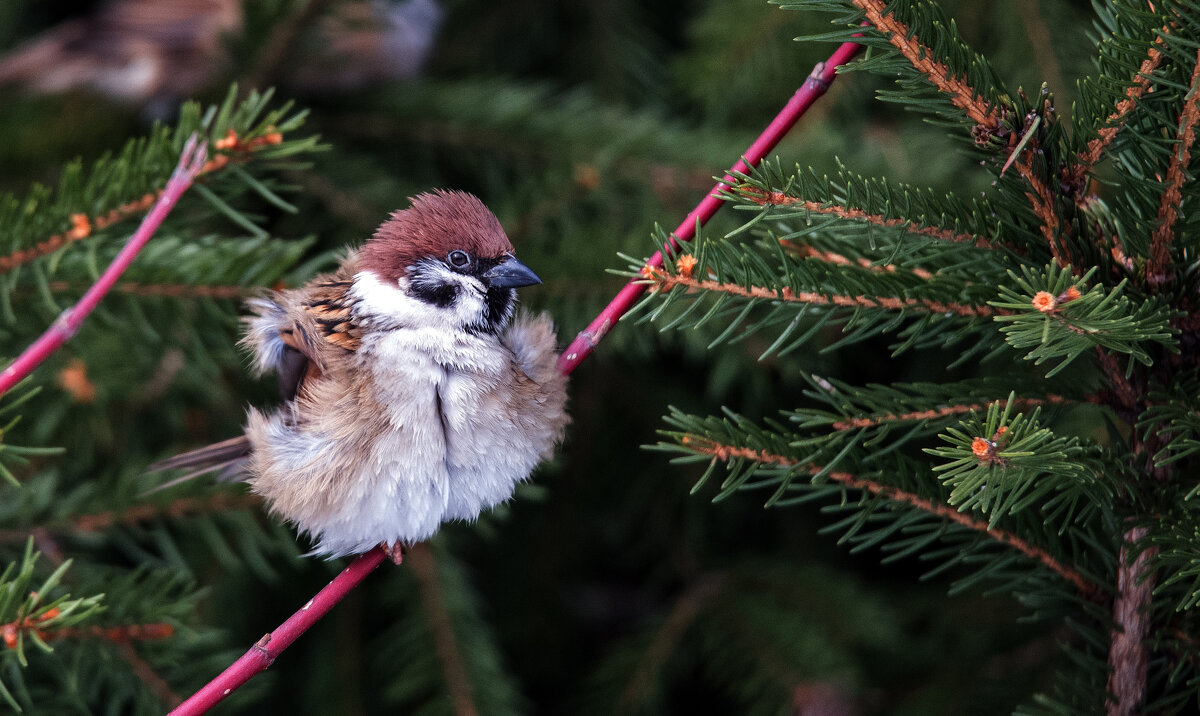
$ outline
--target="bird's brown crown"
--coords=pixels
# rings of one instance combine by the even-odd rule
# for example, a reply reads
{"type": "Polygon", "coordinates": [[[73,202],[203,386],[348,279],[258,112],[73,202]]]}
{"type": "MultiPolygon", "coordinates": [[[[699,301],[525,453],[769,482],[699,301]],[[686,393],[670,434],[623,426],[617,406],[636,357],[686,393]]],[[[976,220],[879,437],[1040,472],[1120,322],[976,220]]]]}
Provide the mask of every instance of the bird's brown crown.
{"type": "Polygon", "coordinates": [[[363,248],[360,255],[361,266],[386,279],[395,280],[404,275],[408,267],[423,258],[444,259],[452,250],[461,250],[480,258],[496,259],[514,250],[496,216],[474,195],[459,191],[436,190],[412,197],[410,208],[393,212],[390,219],[383,223],[363,248]]]}

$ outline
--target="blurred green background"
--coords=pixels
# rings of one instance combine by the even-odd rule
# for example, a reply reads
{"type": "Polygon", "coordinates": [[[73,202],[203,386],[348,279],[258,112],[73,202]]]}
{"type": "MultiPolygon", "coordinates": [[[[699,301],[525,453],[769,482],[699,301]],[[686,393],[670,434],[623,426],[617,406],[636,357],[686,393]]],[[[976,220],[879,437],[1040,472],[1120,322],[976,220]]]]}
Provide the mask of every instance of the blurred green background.
{"type": "MultiPolygon", "coordinates": [[[[833,47],[792,38],[825,30],[830,18],[752,0],[347,2],[300,0],[133,0],[118,4],[73,0],[4,0],[0,5],[0,52],[10,59],[43,37],[40,54],[25,67],[0,65],[0,189],[22,196],[33,181],[53,184],[66,161],[96,158],[159,120],[169,122],[183,98],[219,102],[230,86],[267,88],[311,111],[304,131],[319,134],[329,148],[286,174],[298,213],[255,207],[273,236],[315,239],[309,257],[362,240],[410,195],[435,186],[473,191],[496,211],[521,256],[545,281],[521,294],[525,307],[553,313],[565,345],[623,284],[624,255],[647,256],[655,223],[673,228],[833,47]]],[[[918,561],[882,564],[880,552],[849,553],[820,531],[833,520],[814,508],[763,509],[758,493],[711,504],[712,488],[688,494],[697,474],[648,451],[669,404],[690,412],[716,412],[722,405],[755,419],[799,404],[806,371],[857,383],[939,379],[918,352],[891,359],[884,342],[757,363],[762,344],[707,352],[712,335],[667,332],[631,321],[622,324],[572,378],[573,425],[561,454],[506,506],[473,525],[448,526],[432,548],[460,645],[470,652],[471,695],[481,713],[758,713],[851,714],[1006,713],[1040,687],[1061,635],[1015,622],[1025,611],[1004,595],[946,594],[952,574],[922,582],[918,561]]],[[[217,300],[218,328],[189,335],[189,315],[210,310],[176,301],[177,331],[164,340],[190,346],[158,401],[127,398],[163,376],[163,347],[112,345],[86,368],[98,395],[89,403],[67,401],[52,378],[73,354],[42,370],[50,395],[28,418],[34,441],[69,450],[53,467],[64,491],[75,481],[136,475],[152,459],[236,433],[247,401],[269,405],[273,384],[250,382],[235,351],[237,303],[217,300]],[[210,351],[216,367],[199,370],[185,361],[196,349],[210,351]]],[[[220,713],[454,713],[429,627],[434,619],[411,568],[379,572],[220,713]]],[[[232,556],[186,528],[129,533],[109,546],[79,545],[81,559],[99,554],[187,571],[207,591],[197,603],[196,622],[218,627],[208,638],[226,649],[206,661],[178,664],[167,683],[184,696],[305,600],[334,569],[283,546],[268,554],[274,569],[239,557],[236,534],[227,538],[232,556]]],[[[784,165],[837,166],[935,188],[966,187],[988,180],[937,127],[874,98],[880,79],[854,73],[840,79],[776,151],[784,165]]],[[[961,0],[944,3],[960,28],[1011,85],[1034,91],[1046,80],[1067,113],[1075,78],[1090,71],[1089,2],[1046,0],[983,3],[961,0]]],[[[720,215],[710,231],[730,230],[738,217],[720,215]]],[[[104,342],[99,328],[76,339],[104,342]]]]}

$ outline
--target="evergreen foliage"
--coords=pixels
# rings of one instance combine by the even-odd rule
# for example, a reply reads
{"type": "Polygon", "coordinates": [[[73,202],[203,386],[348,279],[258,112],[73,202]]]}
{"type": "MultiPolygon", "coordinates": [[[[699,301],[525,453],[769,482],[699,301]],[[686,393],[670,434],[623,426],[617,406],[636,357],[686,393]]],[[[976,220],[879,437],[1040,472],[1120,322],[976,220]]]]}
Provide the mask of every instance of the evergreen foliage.
{"type": "MultiPolygon", "coordinates": [[[[14,355],[78,298],[145,213],[193,131],[208,140],[213,162],[76,338],[0,404],[0,623],[17,641],[0,647],[0,706],[36,713],[155,713],[199,687],[323,585],[340,566],[300,557],[306,547],[239,486],[193,482],[152,493],[146,463],[238,431],[247,404],[271,404],[275,386],[250,380],[235,343],[241,298],[270,286],[297,284],[330,265],[409,195],[440,185],[474,190],[497,212],[522,256],[547,282],[521,294],[528,307],[553,311],[564,344],[621,284],[602,268],[667,240],[663,230],[687,211],[828,49],[860,32],[867,50],[771,161],[736,182],[724,213],[658,272],[631,258],[626,273],[652,285],[639,315],[662,332],[627,321],[572,379],[573,430],[560,458],[477,524],[449,526],[398,570],[383,569],[224,706],[229,713],[821,713],[1177,713],[1196,708],[1200,545],[1195,528],[1200,419],[1192,144],[1197,117],[1195,0],[981,3],[964,0],[839,0],[568,4],[548,0],[443,2],[448,18],[426,75],[418,80],[333,96],[287,88],[307,112],[243,87],[289,84],[290,52],[337,2],[248,2],[229,77],[155,128],[90,94],[37,99],[0,89],[0,330],[14,355]],[[679,471],[637,451],[671,404],[661,445],[679,471]]],[[[0,49],[49,24],[55,9],[36,0],[0,4],[0,49]]]]}
{"type": "Polygon", "coordinates": [[[936,118],[992,179],[980,198],[968,200],[840,169],[832,177],[801,168],[787,175],[776,165],[742,178],[730,195],[752,214],[741,229],[705,237],[673,254],[665,271],[644,274],[653,291],[642,308],[662,329],[712,326],[718,333],[709,348],[767,331],[768,355],[784,356],[833,326],[841,330],[833,348],[893,334],[892,355],[918,349],[950,375],[974,377],[942,384],[856,387],[814,377],[809,397],[834,409],[785,412],[787,422],[671,413],[663,449],[709,464],[696,490],[715,472],[725,472],[717,500],[744,490],[771,488],[770,507],[813,501],[849,514],[834,526],[852,544],[935,560],[939,568],[968,569],[962,584],[997,582],[993,589],[1015,592],[1036,616],[1065,624],[1073,631],[1053,695],[1032,695],[1022,713],[1175,713],[1199,704],[1190,611],[1197,604],[1196,533],[1189,498],[1196,490],[1194,378],[1200,365],[1195,333],[1197,283],[1190,203],[1200,198],[1191,179],[1200,61],[1193,31],[1200,9],[1195,3],[1097,3],[1100,75],[1080,82],[1077,113],[1062,112],[1045,86],[1033,96],[1009,88],[935,3],[816,0],[784,7],[832,12],[840,29],[807,38],[843,42],[862,30],[868,54],[845,69],[893,78],[897,88],[881,90],[878,98],[936,118]],[[1043,406],[1096,405],[1103,423],[1080,435],[1068,420],[1043,415],[1043,406]],[[974,532],[974,545],[964,543],[961,527],[974,532]]]}

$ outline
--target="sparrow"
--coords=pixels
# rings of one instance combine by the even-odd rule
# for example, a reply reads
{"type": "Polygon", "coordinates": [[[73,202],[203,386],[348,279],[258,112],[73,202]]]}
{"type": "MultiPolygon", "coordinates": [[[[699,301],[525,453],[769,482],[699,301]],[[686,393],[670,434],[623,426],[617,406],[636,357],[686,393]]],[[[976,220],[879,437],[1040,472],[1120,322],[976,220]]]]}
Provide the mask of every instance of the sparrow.
{"type": "Polygon", "coordinates": [[[473,520],[484,510],[506,500],[539,463],[551,455],[566,427],[566,377],[556,368],[557,350],[553,324],[547,314],[515,316],[516,288],[541,283],[536,274],[519,260],[497,217],[474,195],[456,191],[435,191],[410,198],[411,207],[393,213],[361,248],[350,252],[335,272],[316,277],[305,286],[250,300],[242,344],[251,354],[256,374],[276,373],[284,402],[271,412],[249,408],[244,435],[152,465],[151,470],[190,468],[198,474],[218,468],[246,480],[273,513],[292,523],[316,543],[311,554],[333,557],[364,552],[381,543],[398,563],[406,547],[431,537],[446,520],[473,520]]]}

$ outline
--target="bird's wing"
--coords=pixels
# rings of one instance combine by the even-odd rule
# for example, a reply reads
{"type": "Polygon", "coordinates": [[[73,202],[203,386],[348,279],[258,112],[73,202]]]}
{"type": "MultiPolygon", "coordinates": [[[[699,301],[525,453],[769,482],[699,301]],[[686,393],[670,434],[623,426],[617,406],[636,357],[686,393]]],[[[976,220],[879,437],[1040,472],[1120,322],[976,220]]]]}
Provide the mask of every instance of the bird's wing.
{"type": "MultiPolygon", "coordinates": [[[[358,350],[363,331],[352,319],[351,281],[334,276],[318,279],[302,289],[275,293],[272,298],[253,298],[248,304],[253,314],[245,319],[246,332],[242,342],[255,355],[255,366],[259,373],[276,372],[283,401],[292,401],[305,394],[305,388],[326,373],[335,362],[333,354],[358,350]]],[[[218,469],[222,480],[237,478],[243,474],[251,448],[248,437],[244,435],[186,453],[148,466],[147,473],[173,469],[188,469],[188,474],[155,488],[153,492],[218,469]]]]}
{"type": "Polygon", "coordinates": [[[291,401],[303,393],[305,387],[328,371],[330,352],[356,351],[361,343],[362,329],[352,318],[352,300],[349,295],[352,282],[343,280],[325,280],[313,283],[304,289],[296,319],[279,327],[278,335],[283,347],[276,364],[281,394],[284,400],[291,401]]]}
{"type": "Polygon", "coordinates": [[[349,296],[353,281],[343,280],[331,280],[312,285],[309,290],[307,297],[303,304],[305,311],[314,321],[318,335],[326,342],[343,350],[356,351],[361,343],[362,333],[361,327],[355,323],[352,317],[353,299],[349,296]]]}

